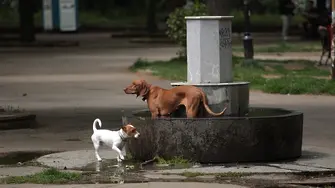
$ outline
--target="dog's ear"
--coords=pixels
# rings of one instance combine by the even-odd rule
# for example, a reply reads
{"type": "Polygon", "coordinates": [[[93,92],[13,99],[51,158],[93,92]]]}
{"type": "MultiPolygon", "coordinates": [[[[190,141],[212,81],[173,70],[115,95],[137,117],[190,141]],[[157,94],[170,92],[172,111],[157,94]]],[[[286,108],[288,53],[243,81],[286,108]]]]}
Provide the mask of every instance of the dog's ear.
{"type": "Polygon", "coordinates": [[[123,132],[127,133],[127,128],[124,124],[121,128],[123,131],[123,132]]]}
{"type": "Polygon", "coordinates": [[[141,85],[139,95],[142,96],[142,97],[147,95],[149,91],[149,88],[147,82],[145,80],[141,80],[141,85]]]}
{"type": "Polygon", "coordinates": [[[126,125],[129,124],[127,117],[123,116],[122,119],[122,125],[126,125]]]}
{"type": "Polygon", "coordinates": [[[129,124],[128,121],[128,119],[125,115],[124,110],[122,110],[122,125],[126,125],[129,124]]]}

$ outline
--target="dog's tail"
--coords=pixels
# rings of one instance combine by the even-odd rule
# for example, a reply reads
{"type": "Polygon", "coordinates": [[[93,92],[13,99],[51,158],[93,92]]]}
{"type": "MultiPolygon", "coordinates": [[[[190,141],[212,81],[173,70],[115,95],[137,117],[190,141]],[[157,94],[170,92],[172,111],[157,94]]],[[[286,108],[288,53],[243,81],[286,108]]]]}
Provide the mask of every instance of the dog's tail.
{"type": "Polygon", "coordinates": [[[96,118],[93,123],[93,132],[97,131],[96,124],[97,123],[98,123],[100,128],[102,127],[102,123],[100,119],[98,118],[96,118]]]}
{"type": "Polygon", "coordinates": [[[206,110],[210,115],[215,116],[220,116],[224,114],[227,108],[226,106],[220,113],[215,113],[209,108],[207,98],[204,92],[202,91],[201,90],[202,100],[203,104],[206,110]]]}

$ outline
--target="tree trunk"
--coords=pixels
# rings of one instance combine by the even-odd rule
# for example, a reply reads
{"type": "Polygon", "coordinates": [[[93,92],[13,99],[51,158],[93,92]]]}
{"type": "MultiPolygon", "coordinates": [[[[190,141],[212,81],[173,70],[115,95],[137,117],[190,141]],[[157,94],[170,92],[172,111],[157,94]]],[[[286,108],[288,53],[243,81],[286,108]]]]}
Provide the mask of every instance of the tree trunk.
{"type": "Polygon", "coordinates": [[[210,16],[229,16],[230,14],[230,1],[232,0],[207,0],[207,4],[210,16]]]}
{"type": "Polygon", "coordinates": [[[35,36],[34,17],[34,3],[32,3],[32,0],[19,0],[19,6],[18,6],[20,22],[20,33],[21,41],[24,42],[34,42],[35,40],[35,36]]]}
{"type": "Polygon", "coordinates": [[[147,0],[147,18],[146,22],[147,30],[149,33],[153,33],[157,31],[156,13],[156,10],[157,0],[147,0]]]}

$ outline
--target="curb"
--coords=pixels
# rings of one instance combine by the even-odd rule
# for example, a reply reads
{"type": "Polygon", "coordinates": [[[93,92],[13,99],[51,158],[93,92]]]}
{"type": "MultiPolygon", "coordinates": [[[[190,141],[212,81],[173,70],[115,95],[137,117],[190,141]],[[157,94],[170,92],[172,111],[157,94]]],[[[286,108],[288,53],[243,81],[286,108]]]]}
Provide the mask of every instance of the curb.
{"type": "Polygon", "coordinates": [[[0,130],[6,130],[19,129],[23,129],[36,128],[37,124],[36,119],[36,115],[28,113],[15,113],[11,114],[5,114],[0,116],[0,130]]]}
{"type": "Polygon", "coordinates": [[[314,187],[323,186],[331,186],[335,185],[335,178],[331,175],[335,172],[333,170],[332,173],[328,173],[324,174],[323,173],[315,174],[314,173],[306,175],[305,173],[266,173],[246,174],[242,174],[239,176],[222,176],[218,174],[201,174],[197,176],[192,177],[188,177],[183,175],[173,174],[166,175],[162,174],[154,174],[150,173],[144,174],[144,179],[149,182],[194,182],[211,183],[215,182],[218,183],[227,182],[242,186],[245,185],[256,185],[260,182],[265,185],[267,184],[271,185],[278,185],[274,187],[295,187],[316,186],[314,187]],[[314,175],[318,176],[320,177],[315,177],[314,175]]]}
{"type": "Polygon", "coordinates": [[[81,44],[80,43],[79,41],[38,41],[30,43],[22,43],[18,41],[19,42],[2,42],[0,43],[0,47],[77,47],[81,44]]]}
{"type": "Polygon", "coordinates": [[[128,41],[131,43],[138,43],[149,44],[153,44],[157,43],[158,44],[162,43],[165,44],[175,44],[175,42],[167,38],[133,38],[128,41]]]}
{"type": "Polygon", "coordinates": [[[147,38],[163,39],[168,37],[167,36],[165,33],[162,32],[160,33],[152,33],[152,34],[145,32],[121,32],[123,33],[119,32],[121,33],[112,33],[110,36],[110,38],[144,38],[142,37],[147,38]]]}

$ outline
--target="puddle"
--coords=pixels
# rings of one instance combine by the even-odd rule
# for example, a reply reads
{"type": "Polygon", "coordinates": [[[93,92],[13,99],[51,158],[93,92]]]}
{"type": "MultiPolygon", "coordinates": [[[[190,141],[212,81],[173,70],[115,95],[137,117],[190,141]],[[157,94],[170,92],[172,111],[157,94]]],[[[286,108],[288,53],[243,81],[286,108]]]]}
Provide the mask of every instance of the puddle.
{"type": "Polygon", "coordinates": [[[87,174],[89,174],[89,178],[91,182],[96,183],[115,183],[119,184],[128,183],[141,183],[146,182],[145,178],[140,173],[148,170],[155,170],[178,169],[191,168],[195,166],[195,164],[191,163],[171,165],[164,164],[160,164],[152,163],[143,165],[143,163],[135,162],[130,160],[126,160],[121,163],[123,164],[118,164],[115,158],[110,160],[105,160],[101,162],[95,162],[91,163],[84,167],[76,170],[80,170],[87,174]]]}
{"type": "Polygon", "coordinates": [[[303,160],[318,159],[327,157],[328,156],[330,155],[328,154],[319,152],[304,150],[303,149],[301,157],[298,159],[303,160]]]}
{"type": "Polygon", "coordinates": [[[137,172],[149,170],[157,170],[176,169],[191,168],[196,165],[192,163],[180,164],[171,165],[165,164],[160,164],[154,163],[143,165],[141,163],[128,160],[123,161],[122,165],[119,165],[115,158],[110,160],[105,160],[101,162],[97,162],[91,163],[84,167],[79,170],[93,172],[115,172],[119,170],[121,168],[127,171],[128,172],[137,172]]]}
{"type": "Polygon", "coordinates": [[[20,151],[18,152],[12,152],[0,153],[0,165],[13,165],[15,164],[28,162],[38,158],[44,155],[50,154],[55,152],[47,151],[34,151],[36,152],[28,151],[20,151]]]}

